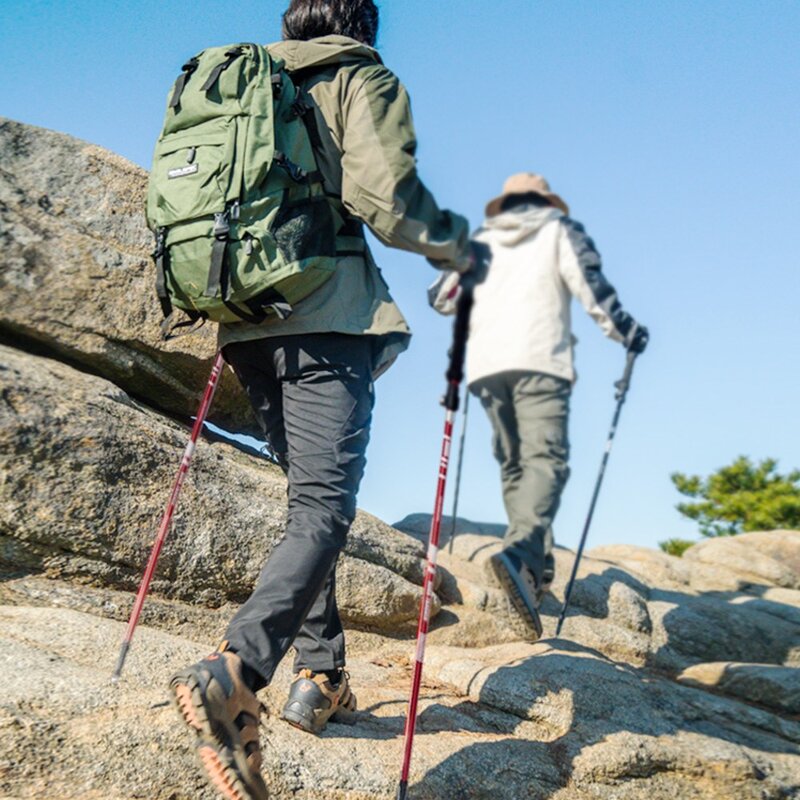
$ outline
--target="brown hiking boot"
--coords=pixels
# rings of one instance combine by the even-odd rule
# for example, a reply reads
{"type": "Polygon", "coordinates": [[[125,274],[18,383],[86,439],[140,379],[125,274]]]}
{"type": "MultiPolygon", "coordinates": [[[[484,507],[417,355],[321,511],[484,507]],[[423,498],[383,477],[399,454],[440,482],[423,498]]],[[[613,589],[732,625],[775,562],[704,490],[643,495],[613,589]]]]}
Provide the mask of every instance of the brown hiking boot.
{"type": "Polygon", "coordinates": [[[351,725],[356,721],[354,716],[357,706],[356,697],[349,688],[349,675],[342,670],[338,683],[332,683],[325,673],[315,673],[305,668],[296,675],[290,689],[289,696],[282,712],[282,718],[294,726],[310,733],[319,734],[324,728],[329,720],[351,725]]]}
{"type": "Polygon", "coordinates": [[[170,687],[177,708],[184,722],[195,734],[198,755],[211,782],[226,800],[267,800],[268,793],[260,771],[262,762],[258,731],[259,719],[262,707],[256,696],[242,680],[242,660],[234,653],[228,651],[214,653],[197,663],[179,672],[171,678],[170,687]]]}

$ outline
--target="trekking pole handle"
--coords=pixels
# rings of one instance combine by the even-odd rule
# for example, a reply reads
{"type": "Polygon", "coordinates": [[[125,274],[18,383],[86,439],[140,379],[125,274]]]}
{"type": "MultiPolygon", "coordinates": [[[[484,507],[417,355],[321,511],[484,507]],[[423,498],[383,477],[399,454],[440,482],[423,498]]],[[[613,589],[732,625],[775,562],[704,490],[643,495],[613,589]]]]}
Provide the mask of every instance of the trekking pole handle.
{"type": "Polygon", "coordinates": [[[453,341],[449,354],[450,360],[446,376],[448,383],[446,393],[441,404],[449,411],[458,411],[459,407],[460,386],[464,377],[464,365],[469,328],[470,317],[473,304],[473,293],[471,288],[464,287],[458,299],[456,318],[453,329],[453,341]]]}
{"type": "Polygon", "coordinates": [[[625,399],[630,386],[631,379],[634,366],[638,353],[632,350],[628,350],[627,355],[625,371],[621,379],[615,383],[616,392],[615,399],[622,402],[625,399]]]}

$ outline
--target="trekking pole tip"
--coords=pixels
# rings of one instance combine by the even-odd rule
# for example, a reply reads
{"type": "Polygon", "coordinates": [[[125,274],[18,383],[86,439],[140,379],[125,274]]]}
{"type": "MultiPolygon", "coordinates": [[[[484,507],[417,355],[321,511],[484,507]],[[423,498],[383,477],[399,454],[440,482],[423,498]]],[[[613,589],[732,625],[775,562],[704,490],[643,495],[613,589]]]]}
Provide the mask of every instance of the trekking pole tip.
{"type": "Polygon", "coordinates": [[[562,629],[565,619],[567,611],[568,605],[568,598],[567,598],[561,608],[559,614],[556,627],[555,636],[558,637],[562,629]]]}
{"type": "Polygon", "coordinates": [[[130,646],[130,641],[124,641],[121,646],[116,666],[111,679],[111,683],[115,685],[119,683],[122,671],[130,646]]]}
{"type": "Polygon", "coordinates": [[[397,795],[396,796],[396,800],[406,800],[407,796],[408,784],[406,781],[401,781],[398,787],[397,795]]]}

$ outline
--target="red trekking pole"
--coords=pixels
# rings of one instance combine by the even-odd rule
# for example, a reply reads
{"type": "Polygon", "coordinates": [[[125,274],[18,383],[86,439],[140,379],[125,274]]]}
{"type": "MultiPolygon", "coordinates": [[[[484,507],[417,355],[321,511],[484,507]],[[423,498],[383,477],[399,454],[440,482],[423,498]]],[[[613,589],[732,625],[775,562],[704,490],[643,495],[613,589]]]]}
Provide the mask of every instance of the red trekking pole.
{"type": "Polygon", "coordinates": [[[224,360],[220,350],[216,355],[210,375],[192,431],[190,439],[185,450],[166,510],[164,514],[137,594],[124,639],[121,646],[117,663],[111,682],[118,682],[124,665],[149,587],[153,578],[160,553],[167,535],[183,484],[189,469],[199,436],[212,403],[213,399],[224,364],[224,360]]]}
{"type": "Polygon", "coordinates": [[[458,302],[449,367],[447,373],[447,391],[442,403],[446,410],[443,442],[434,512],[431,525],[418,628],[414,672],[405,728],[404,756],[400,781],[396,798],[402,800],[407,797],[408,783],[422,674],[426,639],[429,624],[434,582],[436,574],[439,539],[455,414],[459,407],[460,387],[463,380],[463,369],[469,325],[469,320],[473,302],[472,288],[463,285],[458,302]]]}

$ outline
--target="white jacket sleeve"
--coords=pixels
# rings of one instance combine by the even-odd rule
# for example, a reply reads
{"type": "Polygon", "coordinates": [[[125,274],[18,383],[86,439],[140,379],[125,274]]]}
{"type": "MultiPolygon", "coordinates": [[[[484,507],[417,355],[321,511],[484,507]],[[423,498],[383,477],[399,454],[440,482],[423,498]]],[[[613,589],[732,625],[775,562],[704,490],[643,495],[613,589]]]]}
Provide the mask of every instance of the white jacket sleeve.
{"type": "Polygon", "coordinates": [[[634,319],[621,307],[616,291],[603,274],[601,257],[594,244],[581,224],[565,216],[559,219],[561,229],[559,241],[559,268],[561,276],[572,294],[598,324],[606,335],[618,342],[624,343],[635,327],[634,319]]]}
{"type": "Polygon", "coordinates": [[[456,313],[459,298],[461,294],[460,275],[457,271],[445,271],[428,287],[428,298],[430,306],[443,315],[451,315],[456,313]]]}

